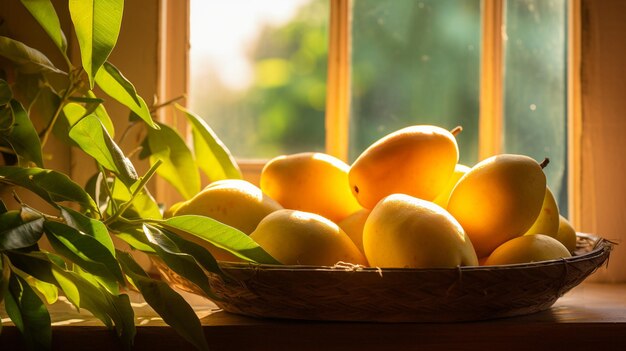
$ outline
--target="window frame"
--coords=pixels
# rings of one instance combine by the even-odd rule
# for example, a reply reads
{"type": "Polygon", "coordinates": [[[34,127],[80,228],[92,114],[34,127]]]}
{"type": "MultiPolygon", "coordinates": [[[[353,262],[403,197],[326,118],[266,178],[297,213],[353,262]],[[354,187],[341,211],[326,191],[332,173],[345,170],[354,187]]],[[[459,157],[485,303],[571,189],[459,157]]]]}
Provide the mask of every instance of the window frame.
{"type": "MultiPolygon", "coordinates": [[[[354,0],[330,0],[328,66],[325,126],[326,130],[325,152],[347,162],[349,145],[350,95],[351,71],[350,67],[352,6],[354,0]]],[[[503,90],[503,23],[505,0],[481,0],[481,42],[479,90],[479,159],[500,153],[502,149],[503,90]]],[[[567,133],[569,218],[575,226],[580,226],[581,192],[581,150],[580,141],[582,133],[581,70],[581,0],[568,0],[567,54],[567,133]]],[[[185,97],[188,91],[189,61],[188,62],[190,0],[161,0],[159,67],[160,72],[158,93],[163,101],[178,97],[185,97]]],[[[261,170],[267,159],[237,159],[245,179],[258,184],[261,170]]],[[[161,179],[157,184],[156,193],[160,201],[169,204],[182,200],[180,196],[161,179]]],[[[159,113],[159,120],[175,125],[180,130],[189,130],[184,120],[175,118],[172,111],[163,108],[159,113]]],[[[185,98],[180,102],[185,105],[185,98]]]]}

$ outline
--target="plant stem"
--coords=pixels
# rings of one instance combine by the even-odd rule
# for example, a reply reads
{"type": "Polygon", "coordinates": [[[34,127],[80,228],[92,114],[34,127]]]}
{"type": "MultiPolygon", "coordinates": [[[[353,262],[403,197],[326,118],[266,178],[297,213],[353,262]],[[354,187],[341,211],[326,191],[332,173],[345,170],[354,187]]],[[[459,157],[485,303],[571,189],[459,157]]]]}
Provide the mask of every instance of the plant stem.
{"type": "Polygon", "coordinates": [[[70,81],[70,85],[65,92],[52,118],[48,124],[43,131],[43,135],[41,139],[41,145],[42,149],[46,144],[53,129],[53,127],[58,119],[63,108],[68,101],[69,96],[73,93],[73,85],[70,81]]]}
{"type": "Polygon", "coordinates": [[[111,217],[108,218],[103,222],[107,225],[121,218],[122,215],[132,204],[137,195],[142,191],[147,183],[152,177],[156,172],[157,168],[160,166],[163,161],[159,159],[155,163],[148,171],[140,180],[135,190],[132,192],[131,197],[128,201],[124,203],[120,209],[114,213],[111,217]]]}
{"type": "Polygon", "coordinates": [[[11,148],[6,147],[2,146],[0,146],[0,152],[4,153],[9,154],[15,155],[15,151],[11,148]]]}
{"type": "MultiPolygon", "coordinates": [[[[101,176],[102,176],[102,179],[100,180],[103,185],[106,195],[110,200],[115,212],[117,209],[117,205],[113,200],[112,202],[113,196],[113,192],[108,183],[106,171],[102,165],[98,163],[97,166],[101,176]]],[[[103,217],[103,215],[101,212],[100,216],[103,217]]],[[[96,199],[97,202],[100,199],[96,199]]],[[[100,209],[98,205],[99,211],[100,209]]]]}
{"type": "Polygon", "coordinates": [[[180,100],[185,98],[185,95],[181,95],[181,96],[176,97],[169,100],[165,102],[155,105],[150,108],[150,112],[153,113],[160,108],[164,107],[180,100]]]}

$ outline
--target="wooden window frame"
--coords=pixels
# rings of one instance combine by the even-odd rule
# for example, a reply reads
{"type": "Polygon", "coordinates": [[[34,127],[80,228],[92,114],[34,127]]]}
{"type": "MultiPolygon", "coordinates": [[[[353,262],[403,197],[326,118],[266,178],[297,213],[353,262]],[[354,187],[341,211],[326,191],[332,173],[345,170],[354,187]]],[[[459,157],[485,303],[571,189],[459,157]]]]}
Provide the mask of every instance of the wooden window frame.
{"type": "MultiPolygon", "coordinates": [[[[353,0],[330,0],[330,12],[326,112],[325,125],[326,129],[325,152],[344,161],[348,161],[350,102],[350,70],[352,6],[353,0]]],[[[481,43],[479,109],[479,138],[478,153],[480,159],[502,152],[503,88],[503,32],[504,0],[481,0],[481,43]]],[[[188,58],[189,38],[189,0],[161,0],[160,57],[159,95],[165,101],[175,97],[187,95],[189,68],[188,58]]],[[[575,225],[580,225],[580,174],[581,136],[580,42],[581,0],[568,0],[568,75],[567,79],[568,113],[568,185],[570,218],[575,225]]],[[[265,160],[238,160],[245,179],[257,184],[265,160]]],[[[157,187],[157,194],[164,203],[179,201],[180,196],[161,180],[157,187]]],[[[174,124],[180,130],[185,130],[185,120],[176,120],[171,111],[162,110],[160,120],[174,124]]]]}
{"type": "MultiPolygon", "coordinates": [[[[325,121],[326,135],[325,147],[327,153],[346,161],[348,160],[350,105],[350,89],[351,71],[350,67],[352,6],[354,0],[330,0],[330,12],[326,111],[325,121]]],[[[479,110],[479,159],[500,153],[502,149],[503,99],[503,29],[504,0],[481,0],[481,38],[479,110]]],[[[179,96],[187,96],[189,67],[188,57],[189,37],[189,0],[161,0],[160,61],[159,95],[163,101],[179,96]]],[[[567,85],[568,109],[567,123],[568,129],[568,186],[570,219],[575,225],[579,225],[581,156],[580,139],[581,132],[580,51],[580,40],[581,0],[568,0],[568,64],[567,85]]],[[[238,160],[245,179],[257,184],[265,160],[238,160]]],[[[157,194],[160,200],[167,204],[179,201],[181,197],[162,181],[157,186],[157,194]]],[[[171,112],[163,111],[159,118],[168,123],[172,123],[182,131],[186,128],[184,120],[176,120],[171,112]]]]}

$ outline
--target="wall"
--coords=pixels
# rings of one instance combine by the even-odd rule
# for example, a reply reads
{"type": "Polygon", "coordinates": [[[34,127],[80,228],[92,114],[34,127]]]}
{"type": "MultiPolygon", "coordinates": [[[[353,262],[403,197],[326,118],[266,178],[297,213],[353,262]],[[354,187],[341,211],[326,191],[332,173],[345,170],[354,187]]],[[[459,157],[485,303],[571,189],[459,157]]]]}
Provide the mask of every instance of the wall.
{"type": "Polygon", "coordinates": [[[594,275],[593,280],[611,282],[626,282],[626,184],[625,180],[626,162],[626,139],[623,134],[626,129],[626,38],[626,22],[622,16],[626,11],[626,1],[618,0],[582,0],[582,55],[581,59],[582,101],[581,141],[582,157],[580,226],[579,230],[596,234],[619,243],[611,254],[608,269],[603,268],[594,275]]]}

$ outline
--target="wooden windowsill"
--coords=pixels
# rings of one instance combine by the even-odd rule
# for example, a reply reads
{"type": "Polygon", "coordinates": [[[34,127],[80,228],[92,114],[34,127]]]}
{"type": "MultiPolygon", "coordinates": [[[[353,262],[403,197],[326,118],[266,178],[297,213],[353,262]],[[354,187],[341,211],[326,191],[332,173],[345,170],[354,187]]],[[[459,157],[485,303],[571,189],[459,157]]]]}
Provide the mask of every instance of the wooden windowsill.
{"type": "MultiPolygon", "coordinates": [[[[269,320],[249,318],[230,314],[219,309],[209,301],[197,296],[183,293],[201,319],[211,350],[407,350],[411,349],[448,350],[460,349],[465,350],[622,350],[626,350],[626,284],[609,284],[583,283],[559,299],[551,309],[530,315],[490,321],[437,324],[413,323],[369,323],[269,320]]],[[[120,348],[112,332],[108,330],[97,320],[87,313],[78,313],[65,302],[61,301],[49,307],[53,323],[53,350],[116,350],[120,348]]],[[[137,323],[137,333],[134,350],[192,350],[191,346],[162,321],[138,296],[133,296],[137,323]]],[[[23,350],[18,330],[4,322],[4,327],[0,339],[0,350],[23,350]]]]}

